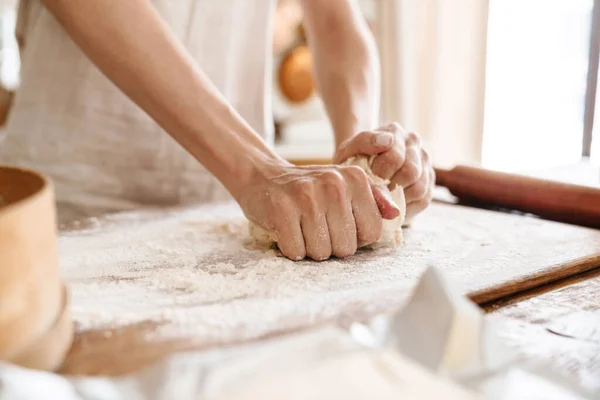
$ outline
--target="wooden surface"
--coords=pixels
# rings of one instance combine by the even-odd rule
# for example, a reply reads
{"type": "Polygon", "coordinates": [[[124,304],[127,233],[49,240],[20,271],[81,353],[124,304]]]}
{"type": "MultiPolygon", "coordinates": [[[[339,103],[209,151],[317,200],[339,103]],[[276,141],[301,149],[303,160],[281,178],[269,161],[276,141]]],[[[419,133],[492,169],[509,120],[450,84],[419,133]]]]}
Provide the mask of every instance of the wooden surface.
{"type": "Polygon", "coordinates": [[[60,272],[58,262],[54,195],[51,184],[44,177],[33,171],[16,168],[0,166],[0,296],[0,360],[27,366],[34,366],[44,368],[60,363],[66,351],[64,344],[60,353],[60,343],[69,342],[71,337],[67,330],[58,330],[56,343],[56,353],[49,351],[47,360],[43,354],[48,347],[53,347],[52,341],[44,341],[45,336],[53,334],[55,324],[65,305],[65,298],[60,279],[60,272]],[[35,359],[28,356],[35,352],[40,356],[35,359]],[[53,354],[56,358],[51,360],[53,354]]]}
{"type": "Polygon", "coordinates": [[[62,271],[72,290],[74,317],[76,321],[76,339],[62,372],[81,374],[120,374],[136,370],[174,351],[206,348],[240,343],[347,318],[363,318],[399,307],[427,264],[436,264],[478,302],[486,303],[600,266],[600,231],[501,213],[442,204],[436,204],[407,230],[405,247],[395,250],[364,251],[351,259],[322,262],[290,262],[244,245],[246,232],[241,215],[235,208],[161,212],[118,216],[63,231],[61,239],[62,271]],[[162,275],[149,276],[173,261],[170,252],[176,252],[193,265],[169,265],[162,275]],[[118,257],[133,247],[142,250],[143,257],[120,262],[118,257]],[[202,242],[212,248],[209,253],[195,254],[194,242],[202,242]],[[207,289],[227,284],[226,297],[207,289]],[[186,269],[185,282],[175,282],[177,274],[186,269]],[[141,297],[134,294],[143,288],[141,297]]]}
{"type": "Polygon", "coordinates": [[[527,293],[526,298],[512,299],[507,303],[502,302],[489,307],[490,317],[502,327],[499,331],[511,347],[515,349],[529,361],[540,362],[553,368],[589,390],[600,391],[600,270],[596,269],[581,276],[577,276],[563,282],[560,288],[550,287],[545,289],[545,294],[538,291],[527,293]]]}

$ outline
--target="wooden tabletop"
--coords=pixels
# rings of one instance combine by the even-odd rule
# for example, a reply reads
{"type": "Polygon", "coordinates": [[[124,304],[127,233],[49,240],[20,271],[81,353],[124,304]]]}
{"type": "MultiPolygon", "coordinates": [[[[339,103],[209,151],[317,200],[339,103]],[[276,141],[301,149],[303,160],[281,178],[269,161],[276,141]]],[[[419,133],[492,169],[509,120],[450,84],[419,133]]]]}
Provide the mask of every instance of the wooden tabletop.
{"type": "Polygon", "coordinates": [[[502,328],[500,332],[510,346],[527,359],[548,365],[590,390],[596,391],[600,390],[600,268],[587,273],[569,278],[558,283],[532,291],[516,298],[505,299],[487,307],[489,318],[498,321],[502,328]]]}
{"type": "MultiPolygon", "coordinates": [[[[498,321],[503,326],[502,335],[512,347],[529,360],[541,362],[554,368],[589,390],[600,391],[600,266],[593,270],[557,281],[520,294],[496,301],[486,306],[490,318],[498,321]]],[[[548,179],[600,187],[600,167],[593,165],[588,159],[576,164],[539,171],[531,171],[529,175],[548,179]]]]}
{"type": "MultiPolygon", "coordinates": [[[[488,318],[498,321],[502,326],[501,333],[512,347],[529,359],[548,362],[558,370],[573,377],[584,387],[600,390],[600,261],[594,256],[586,260],[580,260],[568,269],[569,273],[557,276],[548,283],[548,277],[534,285],[528,284],[536,279],[535,273],[517,296],[514,289],[503,286],[491,298],[488,291],[473,298],[489,312],[488,318]]],[[[143,366],[162,359],[173,352],[211,348],[220,345],[187,338],[172,339],[156,341],[153,335],[159,327],[153,321],[142,321],[137,323],[112,329],[89,329],[78,326],[74,344],[60,372],[71,374],[101,374],[118,375],[136,370],[143,366]]],[[[227,346],[240,344],[228,341],[227,346]]],[[[282,333],[273,332],[274,336],[282,333]]]]}

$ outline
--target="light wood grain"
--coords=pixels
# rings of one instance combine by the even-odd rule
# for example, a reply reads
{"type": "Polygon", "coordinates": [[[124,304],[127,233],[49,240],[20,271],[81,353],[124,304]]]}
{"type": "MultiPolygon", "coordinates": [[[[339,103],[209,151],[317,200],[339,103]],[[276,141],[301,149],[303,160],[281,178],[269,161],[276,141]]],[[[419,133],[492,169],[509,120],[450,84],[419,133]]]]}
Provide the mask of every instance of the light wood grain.
{"type": "MultiPolygon", "coordinates": [[[[137,270],[110,269],[110,255],[128,246],[170,246],[164,237],[166,228],[182,230],[175,240],[193,232],[197,239],[215,246],[212,254],[197,256],[197,269],[209,277],[203,284],[219,284],[228,275],[212,269],[211,263],[225,260],[251,273],[259,260],[263,268],[270,268],[259,251],[243,247],[244,230],[216,229],[214,211],[211,207],[188,211],[149,212],[145,218],[113,217],[82,230],[70,230],[62,233],[61,241],[63,274],[73,289],[74,320],[86,320],[87,324],[78,326],[75,343],[63,367],[63,372],[81,374],[119,374],[134,371],[175,351],[208,348],[245,342],[344,319],[360,319],[399,308],[427,264],[436,264],[477,301],[486,302],[551,282],[578,271],[582,272],[600,266],[600,231],[507,214],[435,203],[406,233],[406,245],[398,250],[364,251],[347,261],[335,260],[318,263],[309,261],[285,264],[283,273],[295,275],[294,286],[288,287],[275,276],[261,276],[260,281],[240,280],[240,299],[212,299],[210,305],[191,303],[185,312],[195,315],[193,328],[201,333],[195,335],[183,321],[164,319],[131,321],[131,315],[120,324],[104,326],[100,320],[90,325],[90,317],[106,309],[112,310],[119,322],[119,307],[127,311],[127,292],[132,286],[119,285],[120,278],[141,287],[149,283],[144,277],[153,267],[133,260],[137,270]],[[273,298],[243,294],[258,282],[265,287],[277,287],[277,296],[273,298]],[[111,232],[130,239],[131,243],[114,243],[104,248],[98,238],[111,232]],[[212,331],[210,318],[202,319],[205,311],[216,307],[224,318],[212,331]],[[110,288],[107,295],[91,298],[85,294],[88,287],[110,288]],[[277,319],[260,320],[261,314],[254,313],[267,307],[276,312],[277,319]],[[327,271],[327,280],[312,282],[309,270],[327,271]],[[323,312],[313,313],[327,296],[334,296],[335,303],[323,308],[323,312]],[[285,305],[288,298],[296,304],[293,308],[277,311],[278,304],[285,305]],[[172,218],[181,212],[188,212],[181,223],[172,218]],[[179,332],[178,336],[163,335],[165,325],[169,332],[179,332]],[[102,263],[94,264],[94,257],[102,258],[102,263]],[[231,319],[232,314],[244,317],[239,320],[231,319]],[[248,325],[243,318],[250,318],[254,324],[248,325]],[[247,311],[247,315],[239,315],[239,309],[247,311]],[[85,269],[79,266],[85,261],[85,269]]],[[[169,301],[193,301],[186,293],[163,293],[156,291],[154,300],[168,308],[169,301]]],[[[240,224],[241,212],[229,207],[221,223],[240,224]]],[[[148,257],[156,259],[156,266],[170,259],[148,248],[148,257]]]]}
{"type": "Polygon", "coordinates": [[[561,282],[567,285],[555,290],[544,288],[545,294],[538,291],[527,293],[527,297],[517,302],[509,301],[497,304],[489,308],[491,312],[490,317],[502,327],[499,331],[512,348],[529,360],[542,363],[550,366],[559,372],[572,378],[581,385],[591,390],[600,390],[600,269],[561,282]],[[579,279],[586,279],[579,282],[572,284],[579,279]]]}

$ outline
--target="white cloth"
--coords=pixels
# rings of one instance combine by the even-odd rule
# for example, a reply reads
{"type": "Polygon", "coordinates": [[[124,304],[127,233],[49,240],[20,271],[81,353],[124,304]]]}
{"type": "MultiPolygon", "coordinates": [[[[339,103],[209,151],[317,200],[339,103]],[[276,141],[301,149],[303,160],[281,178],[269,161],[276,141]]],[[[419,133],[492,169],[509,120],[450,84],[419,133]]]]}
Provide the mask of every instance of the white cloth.
{"type": "MultiPolygon", "coordinates": [[[[82,217],[135,208],[146,205],[169,205],[220,200],[228,197],[226,190],[192,157],[117,88],[95,67],[72,41],[50,12],[37,0],[22,0],[17,31],[23,38],[21,82],[7,125],[5,138],[0,144],[0,163],[14,164],[36,169],[50,176],[55,184],[59,213],[62,222],[82,217]]],[[[272,137],[271,88],[272,28],[275,0],[152,0],[153,4],[207,75],[248,123],[269,142],[272,137]]]]}

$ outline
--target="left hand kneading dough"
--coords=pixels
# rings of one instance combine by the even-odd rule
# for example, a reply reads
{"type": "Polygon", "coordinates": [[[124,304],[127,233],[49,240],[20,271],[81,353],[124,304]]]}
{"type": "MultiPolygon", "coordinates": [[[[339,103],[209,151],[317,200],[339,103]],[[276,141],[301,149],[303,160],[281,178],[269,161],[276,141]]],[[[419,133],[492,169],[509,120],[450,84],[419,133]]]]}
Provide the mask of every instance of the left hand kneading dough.
{"type": "MultiPolygon", "coordinates": [[[[405,221],[406,211],[406,203],[404,194],[404,190],[401,186],[397,186],[391,193],[392,198],[400,210],[399,216],[392,220],[383,220],[383,232],[381,237],[377,242],[364,246],[367,247],[378,248],[384,246],[399,246],[403,243],[402,228],[405,221]]],[[[368,178],[370,184],[374,186],[385,186],[389,185],[390,181],[382,178],[373,173],[371,167],[374,157],[360,156],[348,158],[342,165],[353,165],[358,166],[364,170],[368,178]]],[[[255,224],[251,222],[249,224],[250,234],[257,245],[271,247],[275,244],[274,235],[255,224]]]]}

